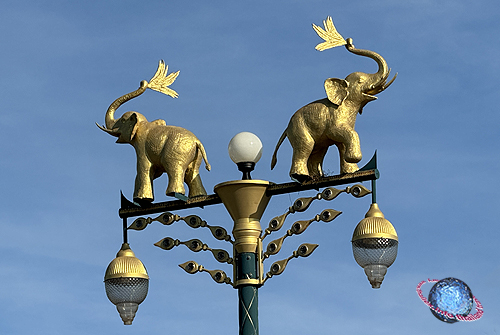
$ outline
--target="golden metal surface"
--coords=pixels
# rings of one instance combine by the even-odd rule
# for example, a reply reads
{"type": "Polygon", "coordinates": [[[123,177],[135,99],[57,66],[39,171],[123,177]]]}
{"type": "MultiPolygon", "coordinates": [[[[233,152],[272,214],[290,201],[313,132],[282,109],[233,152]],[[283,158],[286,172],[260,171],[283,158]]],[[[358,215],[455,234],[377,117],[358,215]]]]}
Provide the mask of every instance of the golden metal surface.
{"type": "Polygon", "coordinates": [[[319,44],[315,47],[316,50],[321,51],[331,48],[347,44],[346,40],[338,33],[334,25],[331,17],[330,16],[325,20],[323,21],[324,29],[314,24],[313,23],[313,28],[320,37],[326,41],[319,44]]]}
{"type": "Polygon", "coordinates": [[[168,87],[174,82],[180,71],[167,74],[168,68],[163,61],[160,61],[157,71],[149,83],[143,79],[138,89],[115,100],[109,107],[105,116],[105,126],[96,125],[102,130],[113,136],[118,137],[117,143],[129,143],[135,148],[137,159],[137,172],[133,197],[136,202],[152,202],[154,198],[152,181],[165,173],[169,176],[166,195],[185,194],[184,182],[189,187],[189,197],[203,196],[207,195],[199,174],[199,168],[203,158],[207,170],[211,170],[203,145],[193,133],[183,128],[174,126],[167,126],[165,121],[160,119],[149,122],[143,114],[131,111],[125,113],[119,118],[115,120],[114,113],[122,104],[144,93],[147,88],[160,92],[175,98],[179,94],[168,87]]]}
{"type": "Polygon", "coordinates": [[[262,282],[263,285],[268,279],[273,277],[273,276],[282,274],[286,267],[289,261],[294,258],[303,257],[307,257],[312,254],[312,252],[320,245],[316,244],[304,243],[298,247],[298,249],[293,252],[292,255],[285,259],[281,260],[275,262],[271,265],[270,270],[266,275],[262,282]]]}
{"type": "Polygon", "coordinates": [[[137,258],[135,256],[128,243],[123,243],[121,248],[117,254],[116,258],[111,261],[106,270],[104,280],[112,279],[117,278],[128,277],[149,279],[146,269],[141,261],[137,258]]]}
{"type": "Polygon", "coordinates": [[[257,271],[257,278],[245,279],[238,279],[236,266],[233,267],[234,279],[234,288],[243,285],[261,285],[263,278],[262,249],[261,235],[262,231],[260,223],[260,220],[270,199],[271,198],[265,194],[270,182],[261,180],[238,180],[221,183],[214,187],[214,192],[219,196],[234,222],[233,230],[234,244],[234,255],[245,253],[255,253],[256,257],[257,271]]]}
{"type": "Polygon", "coordinates": [[[392,239],[398,241],[398,237],[395,229],[391,223],[386,219],[376,203],[372,203],[368,212],[366,213],[365,218],[360,221],[356,227],[353,234],[352,241],[368,238],[387,238],[392,239]]]}
{"type": "MultiPolygon", "coordinates": [[[[284,241],[288,237],[294,235],[299,235],[303,233],[311,224],[311,223],[321,221],[325,222],[329,222],[333,220],[341,214],[342,212],[331,209],[325,209],[319,214],[315,215],[315,217],[309,220],[301,220],[294,222],[289,230],[287,230],[286,234],[280,238],[272,241],[267,245],[266,250],[263,254],[263,261],[271,255],[275,255],[279,252],[284,241]]],[[[300,200],[306,198],[298,198],[295,203],[300,200]]],[[[266,234],[269,229],[270,228],[266,229],[266,234]]],[[[261,240],[263,240],[264,236],[261,240]]]]}
{"type": "MultiPolygon", "coordinates": [[[[364,197],[372,192],[360,184],[355,184],[357,185],[340,190],[333,187],[329,187],[312,197],[302,197],[295,200],[292,206],[290,206],[287,212],[279,216],[274,217],[269,223],[268,228],[265,229],[264,234],[261,239],[262,240],[270,234],[281,229],[286,218],[290,214],[306,211],[314,200],[322,200],[330,201],[334,199],[343,192],[351,194],[356,198],[364,197]]],[[[319,221],[321,215],[322,216],[332,214],[331,219],[332,220],[341,213],[339,212],[331,210],[326,210],[319,216],[317,216],[319,221]]],[[[268,248],[266,252],[270,252],[268,248]]]]}
{"type": "Polygon", "coordinates": [[[337,145],[340,157],[340,174],[352,173],[358,170],[357,164],[362,158],[359,137],[358,133],[354,130],[357,114],[361,114],[365,105],[369,102],[377,99],[374,95],[383,91],[394,81],[395,77],[387,83],[390,71],[384,58],[372,51],[355,48],[351,37],[345,40],[336,30],[330,17],[324,22],[325,30],[313,24],[314,29],[325,42],[318,44],[315,48],[321,51],[343,44],[349,52],[372,59],[378,64],[378,71],[374,73],[353,72],[344,79],[334,78],[325,79],[324,87],[328,98],[315,101],[299,109],[291,118],[287,127],[282,134],[276,146],[271,163],[272,170],[277,162],[277,152],[280,146],[287,137],[293,149],[292,164],[290,170],[291,178],[302,183],[323,176],[323,161],[330,145],[337,145]]]}
{"type": "Polygon", "coordinates": [[[208,270],[203,267],[203,265],[200,265],[194,261],[189,261],[178,265],[180,267],[190,274],[194,274],[198,272],[205,272],[209,273],[213,280],[219,284],[224,283],[229,285],[234,286],[229,277],[228,278],[226,274],[224,271],[220,270],[208,270]]]}
{"type": "Polygon", "coordinates": [[[157,71],[153,77],[148,84],[148,88],[170,96],[176,98],[178,97],[178,93],[168,87],[174,82],[178,75],[179,75],[180,71],[174,72],[167,75],[168,71],[168,65],[165,64],[163,60],[160,60],[159,65],[157,71]]]}
{"type": "Polygon", "coordinates": [[[166,250],[170,250],[180,245],[184,245],[194,252],[206,251],[210,251],[218,262],[232,264],[233,260],[227,251],[222,249],[213,249],[198,239],[193,239],[186,241],[181,241],[170,237],[166,237],[155,243],[154,245],[162,249],[166,250]]]}
{"type": "Polygon", "coordinates": [[[270,199],[265,193],[269,182],[260,180],[240,180],[226,182],[219,184],[214,187],[214,191],[218,194],[234,222],[233,233],[235,250],[239,253],[246,252],[256,252],[260,235],[262,231],[260,224],[260,220],[267,205],[270,199]]]}

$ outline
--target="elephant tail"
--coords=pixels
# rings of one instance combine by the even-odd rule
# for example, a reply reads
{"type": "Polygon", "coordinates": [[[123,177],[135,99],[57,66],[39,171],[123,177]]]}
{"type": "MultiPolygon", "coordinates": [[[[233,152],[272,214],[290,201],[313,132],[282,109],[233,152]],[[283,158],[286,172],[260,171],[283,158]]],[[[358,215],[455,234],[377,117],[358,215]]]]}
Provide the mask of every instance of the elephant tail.
{"type": "Polygon", "coordinates": [[[280,146],[283,142],[286,137],[287,137],[286,133],[287,129],[285,129],[285,130],[282,134],[277,144],[274,152],[272,157],[271,166],[271,170],[274,169],[275,166],[277,162],[277,152],[280,146]]]}
{"type": "Polygon", "coordinates": [[[197,143],[197,147],[202,156],[202,157],[204,160],[206,165],[205,166],[208,171],[212,170],[211,169],[211,167],[209,163],[208,162],[206,153],[204,147],[202,143],[198,141],[197,143]]]}

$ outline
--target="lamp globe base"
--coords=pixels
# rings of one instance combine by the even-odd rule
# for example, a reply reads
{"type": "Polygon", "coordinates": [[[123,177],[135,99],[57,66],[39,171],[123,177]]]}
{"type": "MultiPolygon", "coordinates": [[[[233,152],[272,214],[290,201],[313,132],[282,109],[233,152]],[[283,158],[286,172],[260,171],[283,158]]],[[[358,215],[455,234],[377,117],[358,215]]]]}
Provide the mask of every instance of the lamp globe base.
{"type": "Polygon", "coordinates": [[[120,303],[116,304],[116,306],[121,318],[124,323],[124,325],[132,325],[132,321],[134,320],[136,313],[138,309],[138,304],[136,303],[127,302],[123,303],[120,303]]]}
{"type": "Polygon", "coordinates": [[[364,267],[365,274],[367,275],[369,281],[372,286],[372,288],[376,289],[380,288],[381,285],[383,281],[384,277],[387,272],[387,267],[388,266],[375,264],[376,265],[368,265],[364,267]]]}

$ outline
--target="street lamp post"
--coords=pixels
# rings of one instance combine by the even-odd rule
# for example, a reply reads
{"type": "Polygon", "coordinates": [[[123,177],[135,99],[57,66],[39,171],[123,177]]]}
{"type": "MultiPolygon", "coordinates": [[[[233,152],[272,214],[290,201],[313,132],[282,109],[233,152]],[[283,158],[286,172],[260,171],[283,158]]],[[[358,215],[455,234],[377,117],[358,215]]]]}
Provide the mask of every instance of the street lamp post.
{"type": "Polygon", "coordinates": [[[260,224],[260,220],[270,199],[265,193],[270,182],[259,180],[242,180],[222,183],[215,186],[215,191],[219,196],[234,221],[233,229],[234,243],[234,250],[233,254],[235,258],[234,271],[234,287],[238,289],[239,307],[239,324],[240,334],[258,334],[258,289],[262,284],[262,243],[260,238],[262,231],[260,224]]]}
{"type": "MultiPolygon", "coordinates": [[[[148,276],[143,264],[135,256],[128,243],[127,230],[144,230],[153,221],[168,225],[178,221],[185,221],[191,228],[208,227],[216,239],[230,242],[233,247],[233,257],[224,249],[212,249],[198,239],[183,241],[168,237],[154,244],[167,251],[184,243],[192,252],[207,250],[212,252],[216,261],[233,265],[233,281],[223,270],[209,270],[194,261],[189,261],[180,265],[187,273],[208,272],[214,281],[231,285],[238,290],[239,308],[239,335],[255,335],[259,334],[258,321],[258,288],[274,276],[282,274],[290,260],[297,257],[307,257],[317,248],[317,244],[302,243],[291,256],[271,264],[268,272],[264,273],[264,261],[271,256],[278,254],[285,238],[303,233],[313,221],[330,222],[342,213],[329,208],[309,219],[294,222],[284,236],[270,242],[263,249],[263,239],[282,228],[288,215],[298,212],[305,212],[314,200],[332,200],[342,193],[348,193],[358,198],[372,194],[372,203],[365,217],[354,230],[352,241],[355,260],[363,268],[373,288],[379,288],[387,269],[396,259],[398,241],[394,227],[385,219],[376,202],[375,193],[375,182],[379,175],[376,165],[376,155],[365,167],[354,173],[327,177],[304,183],[293,182],[282,184],[273,184],[267,181],[250,179],[250,172],[260,157],[261,145],[257,138],[246,133],[242,141],[232,140],[229,149],[233,157],[244,157],[244,151],[251,148],[253,161],[233,159],[243,173],[243,179],[220,183],[214,187],[215,194],[186,200],[177,200],[143,206],[128,201],[122,195],[122,205],[118,214],[123,218],[124,242],[115,259],[109,265],[105,276],[106,292],[112,303],[116,305],[125,324],[131,325],[139,304],[146,298],[148,286],[148,276]],[[220,204],[224,205],[234,222],[231,235],[222,227],[209,225],[196,215],[181,217],[172,213],[176,210],[220,204]],[[266,229],[262,229],[260,220],[272,196],[320,188],[325,188],[315,196],[299,198],[284,214],[274,217],[266,229]],[[359,184],[341,189],[331,187],[372,180],[372,192],[359,184]],[[154,218],[138,217],[127,227],[127,218],[156,213],[163,213],[154,218]]],[[[238,134],[236,139],[243,136],[238,134]]]]}
{"type": "Polygon", "coordinates": [[[176,98],[179,94],[169,87],[179,75],[179,71],[170,73],[165,63],[161,60],[155,75],[148,81],[142,80],[139,88],[118,98],[109,106],[105,116],[105,125],[98,128],[118,138],[117,143],[129,143],[135,148],[137,156],[137,174],[135,182],[133,203],[123,197],[119,214],[123,221],[123,244],[115,259],[109,265],[105,275],[105,286],[108,297],[116,306],[125,324],[131,324],[139,305],[147,295],[149,277],[142,262],[136,258],[128,243],[127,230],[144,230],[152,222],[169,225],[181,220],[192,228],[208,228],[215,239],[232,244],[232,255],[225,249],[213,249],[198,239],[183,241],[167,236],[154,245],[166,251],[183,244],[193,252],[210,251],[218,262],[233,265],[233,279],[222,270],[209,270],[193,260],[179,265],[190,274],[207,271],[215,282],[230,285],[239,291],[239,335],[258,335],[258,289],[274,276],[282,274],[291,259],[311,256],[318,244],[303,243],[288,257],[274,262],[265,274],[263,261],[278,254],[286,238],[301,234],[314,222],[330,222],[342,213],[332,209],[326,209],[309,220],[295,221],[282,237],[269,241],[264,249],[263,242],[266,237],[281,230],[289,214],[307,211],[312,202],[318,200],[331,201],[344,192],[358,198],[372,194],[372,203],[363,220],[356,226],[352,238],[352,247],[355,260],[364,270],[373,288],[379,288],[389,267],[393,264],[397,254],[398,238],[394,228],[381,212],[376,200],[376,181],[379,177],[375,156],[360,170],[357,164],[362,158],[358,133],[354,129],[356,118],[370,102],[391,85],[396,76],[388,81],[390,70],[384,58],[375,52],[354,47],[352,38],[344,39],[334,26],[330,16],[323,23],[324,29],[313,24],[313,28],[322,40],[315,48],[320,51],[344,45],[350,53],[373,59],[379,68],[375,73],[352,72],[345,79],[329,78],[323,83],[327,97],[304,105],[293,115],[277,143],[271,162],[271,170],[277,163],[277,151],[287,137],[293,150],[290,174],[293,182],[278,184],[251,178],[250,174],[262,153],[262,144],[256,136],[246,132],[238,134],[230,141],[228,149],[230,157],[243,174],[241,180],[221,182],[214,187],[214,194],[207,195],[199,174],[200,163],[204,160],[206,169],[211,170],[204,147],[195,135],[186,129],[167,125],[164,120],[147,121],[144,115],[130,110],[117,119],[113,115],[122,104],[143,94],[148,88],[176,98]],[[220,204],[224,204],[233,221],[231,234],[222,226],[212,226],[195,214],[183,217],[173,213],[177,210],[220,204]],[[322,191],[311,197],[297,198],[286,212],[273,218],[266,229],[262,229],[260,220],[272,196],[314,189],[322,191]],[[322,166],[328,147],[334,145],[339,149],[340,175],[325,177],[322,166]],[[179,199],[155,204],[152,181],[165,172],[169,179],[166,193],[179,199]],[[359,184],[339,189],[332,186],[353,184],[371,180],[371,191],[359,184]],[[132,217],[137,217],[129,226],[127,220],[132,217]],[[146,215],[159,213],[157,217],[141,217],[146,215]],[[188,186],[190,192],[186,195],[184,183],[188,186]]]}

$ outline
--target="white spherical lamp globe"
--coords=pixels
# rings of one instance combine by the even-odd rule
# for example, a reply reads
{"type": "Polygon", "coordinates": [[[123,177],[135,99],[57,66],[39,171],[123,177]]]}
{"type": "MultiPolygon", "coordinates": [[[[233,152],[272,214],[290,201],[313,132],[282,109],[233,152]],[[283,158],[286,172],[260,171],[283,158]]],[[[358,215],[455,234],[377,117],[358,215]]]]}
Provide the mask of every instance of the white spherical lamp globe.
{"type": "Polygon", "coordinates": [[[257,163],[260,159],[262,155],[262,144],[259,138],[255,134],[248,132],[240,132],[232,138],[228,145],[228,149],[229,155],[233,162],[237,164],[239,163],[248,162],[257,163]]]}
{"type": "Polygon", "coordinates": [[[255,134],[248,132],[241,132],[234,136],[229,143],[228,148],[229,155],[232,161],[237,164],[239,170],[243,172],[243,180],[251,179],[250,172],[254,169],[255,165],[260,159],[262,155],[262,144],[259,138],[255,134]]]}

